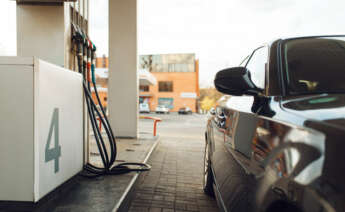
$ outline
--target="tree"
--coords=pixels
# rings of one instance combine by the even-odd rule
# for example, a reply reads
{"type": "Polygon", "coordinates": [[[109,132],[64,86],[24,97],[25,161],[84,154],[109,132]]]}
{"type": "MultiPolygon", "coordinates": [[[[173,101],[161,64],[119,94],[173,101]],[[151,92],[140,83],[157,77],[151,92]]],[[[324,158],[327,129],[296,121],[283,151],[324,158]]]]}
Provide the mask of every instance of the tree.
{"type": "Polygon", "coordinates": [[[223,94],[219,92],[213,87],[210,87],[206,88],[201,88],[200,91],[200,105],[202,110],[206,110],[207,111],[214,107],[216,103],[223,94]]]}
{"type": "Polygon", "coordinates": [[[141,61],[139,65],[141,67],[139,68],[146,69],[150,72],[152,72],[153,66],[153,56],[151,55],[143,55],[145,56],[141,56],[141,61]]]}
{"type": "Polygon", "coordinates": [[[207,111],[209,111],[213,106],[214,108],[215,103],[215,100],[207,96],[205,96],[201,101],[201,109],[207,111]]]}

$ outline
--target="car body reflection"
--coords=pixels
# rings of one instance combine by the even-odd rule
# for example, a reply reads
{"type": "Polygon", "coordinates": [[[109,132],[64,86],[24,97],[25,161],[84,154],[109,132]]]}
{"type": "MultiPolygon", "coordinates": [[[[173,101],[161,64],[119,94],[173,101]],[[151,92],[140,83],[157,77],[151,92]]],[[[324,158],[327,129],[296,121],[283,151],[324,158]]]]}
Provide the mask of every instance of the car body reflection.
{"type": "Polygon", "coordinates": [[[216,107],[209,116],[206,132],[206,146],[209,160],[204,162],[210,167],[208,174],[213,177],[204,180],[204,189],[209,193],[209,181],[211,181],[215,195],[221,210],[226,211],[345,211],[345,144],[343,140],[345,136],[345,83],[345,74],[337,72],[345,69],[345,36],[336,37],[312,37],[277,40],[269,44],[255,49],[243,67],[236,67],[218,72],[215,81],[216,88],[225,94],[229,94],[219,100],[216,107]],[[314,71],[321,71],[314,63],[323,68],[328,67],[328,73],[315,72],[314,76],[309,76],[314,71]],[[326,88],[335,76],[338,77],[328,92],[326,88]],[[308,68],[305,73],[299,73],[308,68]]]}

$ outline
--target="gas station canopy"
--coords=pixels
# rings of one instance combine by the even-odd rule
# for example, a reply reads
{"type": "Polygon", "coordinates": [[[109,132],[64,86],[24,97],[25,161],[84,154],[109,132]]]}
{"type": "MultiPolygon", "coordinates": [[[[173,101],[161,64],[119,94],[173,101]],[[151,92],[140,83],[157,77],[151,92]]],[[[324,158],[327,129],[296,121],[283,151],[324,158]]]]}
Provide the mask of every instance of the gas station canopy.
{"type": "Polygon", "coordinates": [[[157,84],[157,80],[156,79],[150,72],[145,69],[139,69],[139,84],[142,85],[155,85],[157,84]]]}

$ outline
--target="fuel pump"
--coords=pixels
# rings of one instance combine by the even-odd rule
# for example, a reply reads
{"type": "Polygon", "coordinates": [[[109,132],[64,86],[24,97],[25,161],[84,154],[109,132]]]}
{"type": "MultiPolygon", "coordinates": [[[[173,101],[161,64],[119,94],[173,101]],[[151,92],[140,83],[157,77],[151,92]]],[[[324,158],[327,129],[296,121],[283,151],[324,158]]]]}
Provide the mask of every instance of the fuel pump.
{"type": "Polygon", "coordinates": [[[117,165],[114,165],[117,154],[117,149],[115,136],[100,100],[96,84],[95,71],[96,51],[96,47],[94,44],[82,30],[76,25],[72,24],[74,33],[72,40],[76,46],[78,62],[78,70],[83,76],[83,86],[85,95],[85,99],[90,121],[94,134],[97,146],[103,163],[103,167],[98,167],[89,163],[84,166],[84,170],[80,175],[87,177],[96,177],[104,175],[115,175],[127,173],[133,171],[147,171],[151,169],[150,165],[142,163],[121,163],[117,165]],[[104,138],[97,124],[97,117],[99,118],[105,130],[108,139],[104,138]],[[97,104],[92,98],[91,91],[91,87],[93,87],[96,96],[97,104]],[[106,145],[108,141],[110,150],[107,150],[106,145]],[[132,168],[128,166],[134,166],[137,168],[132,168]],[[98,104],[99,110],[97,107],[98,104]]]}

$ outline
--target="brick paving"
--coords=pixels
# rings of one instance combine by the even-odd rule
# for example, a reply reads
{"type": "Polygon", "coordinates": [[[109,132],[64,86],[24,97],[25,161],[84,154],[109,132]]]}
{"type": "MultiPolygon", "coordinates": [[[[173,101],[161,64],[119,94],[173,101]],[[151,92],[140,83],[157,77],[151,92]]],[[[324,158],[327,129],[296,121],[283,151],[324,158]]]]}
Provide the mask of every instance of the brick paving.
{"type": "Polygon", "coordinates": [[[138,182],[134,191],[134,195],[129,212],[173,212],[192,211],[209,212],[218,211],[216,200],[204,194],[202,189],[203,167],[203,157],[204,143],[202,136],[196,137],[186,135],[186,136],[176,133],[175,137],[171,136],[162,136],[160,143],[150,158],[149,162],[152,166],[152,170],[143,174],[139,177],[138,182]]]}

